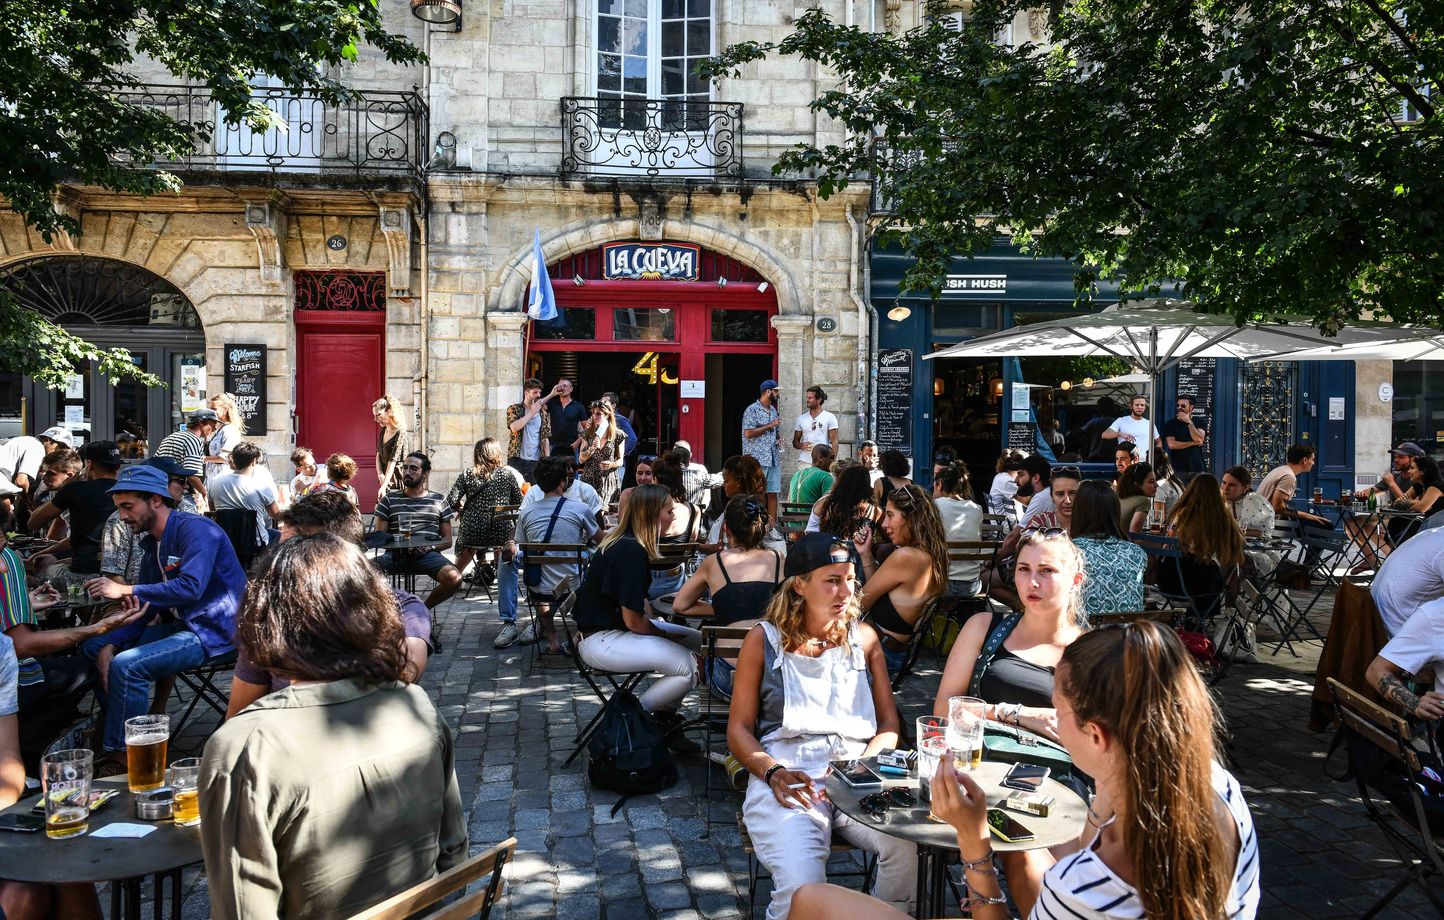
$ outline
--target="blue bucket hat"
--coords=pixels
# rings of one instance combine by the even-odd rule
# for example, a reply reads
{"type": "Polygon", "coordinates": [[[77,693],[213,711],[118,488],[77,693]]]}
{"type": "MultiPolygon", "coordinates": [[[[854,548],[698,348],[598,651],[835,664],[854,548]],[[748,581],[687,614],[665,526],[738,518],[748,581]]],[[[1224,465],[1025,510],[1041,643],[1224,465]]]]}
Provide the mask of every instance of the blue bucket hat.
{"type": "Polygon", "coordinates": [[[124,467],[120,472],[113,486],[106,491],[110,493],[121,492],[131,492],[148,493],[169,497],[169,476],[157,466],[146,464],[138,464],[124,467]]]}

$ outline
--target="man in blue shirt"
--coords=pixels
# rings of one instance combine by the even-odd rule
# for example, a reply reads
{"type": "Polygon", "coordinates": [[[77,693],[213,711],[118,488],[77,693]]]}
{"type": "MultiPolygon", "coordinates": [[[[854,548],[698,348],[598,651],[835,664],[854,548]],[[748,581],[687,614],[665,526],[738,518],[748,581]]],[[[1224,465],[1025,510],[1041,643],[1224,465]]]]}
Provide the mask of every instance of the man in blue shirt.
{"type": "Polygon", "coordinates": [[[205,517],[176,511],[166,474],[155,466],[139,465],[124,468],[109,492],[122,522],[141,538],[143,557],[138,583],[129,586],[106,578],[93,579],[85,585],[92,597],[119,600],[125,607],[149,609],[135,624],[82,643],[82,651],[96,663],[105,713],[103,747],[106,755],[121,760],[125,751],[124,721],[148,711],[153,683],[233,651],[236,620],[247,581],[228,538],[220,527],[205,517]],[[160,617],[167,609],[173,616],[160,617]]]}

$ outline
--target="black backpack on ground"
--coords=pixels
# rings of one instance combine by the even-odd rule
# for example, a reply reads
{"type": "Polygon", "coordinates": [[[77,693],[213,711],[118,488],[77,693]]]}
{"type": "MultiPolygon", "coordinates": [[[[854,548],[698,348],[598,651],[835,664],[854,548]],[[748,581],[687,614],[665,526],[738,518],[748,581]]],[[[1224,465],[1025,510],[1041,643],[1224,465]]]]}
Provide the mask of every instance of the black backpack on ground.
{"type": "Polygon", "coordinates": [[[598,730],[588,742],[588,776],[594,787],[619,793],[623,796],[611,810],[614,816],[630,796],[658,792],[675,784],[679,778],[679,772],[665,742],[664,734],[652,716],[645,711],[635,696],[629,692],[619,691],[612,697],[598,730]]]}

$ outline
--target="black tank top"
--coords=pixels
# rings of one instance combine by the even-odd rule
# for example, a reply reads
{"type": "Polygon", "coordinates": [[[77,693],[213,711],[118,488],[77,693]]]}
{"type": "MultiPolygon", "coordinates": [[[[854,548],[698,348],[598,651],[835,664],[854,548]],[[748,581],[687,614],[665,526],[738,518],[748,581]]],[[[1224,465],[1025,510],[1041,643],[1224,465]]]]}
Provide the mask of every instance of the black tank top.
{"type": "Polygon", "coordinates": [[[719,553],[717,557],[718,566],[726,583],[712,595],[712,605],[714,612],[711,625],[725,626],[744,620],[761,618],[765,613],[767,605],[779,585],[782,565],[780,553],[773,552],[775,559],[774,579],[770,582],[762,581],[732,581],[719,553]]]}
{"type": "Polygon", "coordinates": [[[658,537],[657,543],[664,545],[677,545],[697,542],[698,533],[696,528],[698,511],[696,506],[689,503],[683,503],[687,505],[689,514],[687,528],[682,534],[658,537]]]}
{"type": "Polygon", "coordinates": [[[901,636],[909,636],[913,633],[915,626],[902,617],[891,600],[890,595],[884,594],[869,609],[868,618],[874,625],[888,632],[901,636]]]}

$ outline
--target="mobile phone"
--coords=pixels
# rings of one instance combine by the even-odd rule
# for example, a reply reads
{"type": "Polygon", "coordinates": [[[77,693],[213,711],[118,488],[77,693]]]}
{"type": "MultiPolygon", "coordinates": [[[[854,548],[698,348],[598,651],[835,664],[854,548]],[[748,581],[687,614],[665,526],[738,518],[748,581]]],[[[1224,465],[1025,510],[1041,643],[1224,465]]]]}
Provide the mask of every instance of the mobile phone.
{"type": "Polygon", "coordinates": [[[864,788],[880,788],[884,785],[882,777],[861,760],[830,761],[830,770],[849,786],[855,789],[864,788]]]}
{"type": "Polygon", "coordinates": [[[1038,791],[1041,787],[1043,782],[1050,774],[1049,768],[1031,764],[1017,763],[1012,766],[1001,782],[1002,786],[1026,792],[1038,791]]]}
{"type": "Polygon", "coordinates": [[[1035,834],[1026,827],[1000,809],[990,808],[987,813],[989,831],[1001,841],[1009,843],[1026,842],[1035,838],[1035,834]]]}
{"type": "Polygon", "coordinates": [[[37,833],[44,829],[44,819],[25,814],[0,814],[0,831],[6,831],[20,833],[37,833]]]}

